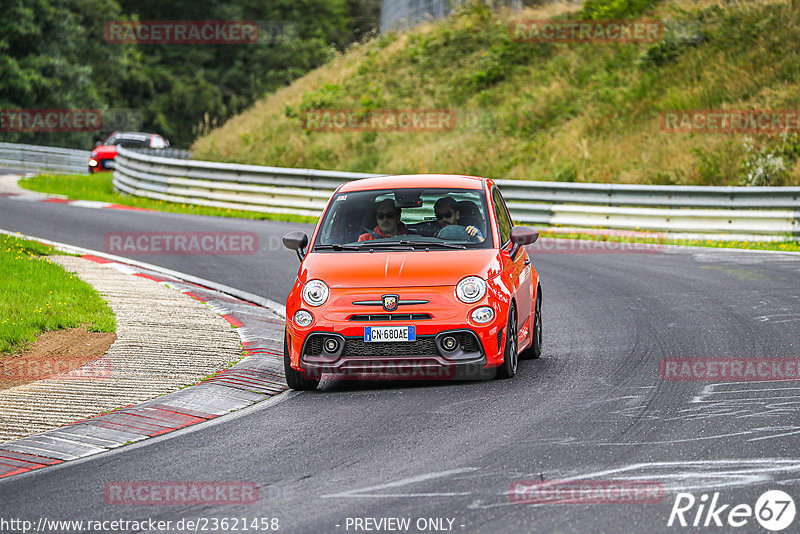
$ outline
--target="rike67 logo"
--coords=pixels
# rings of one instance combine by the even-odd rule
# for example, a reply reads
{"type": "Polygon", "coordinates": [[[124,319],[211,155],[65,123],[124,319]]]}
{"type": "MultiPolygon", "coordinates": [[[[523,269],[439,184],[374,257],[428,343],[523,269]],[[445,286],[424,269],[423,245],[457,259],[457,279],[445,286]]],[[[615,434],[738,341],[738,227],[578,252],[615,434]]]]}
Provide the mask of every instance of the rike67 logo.
{"type": "MultiPolygon", "coordinates": [[[[778,532],[786,529],[793,523],[796,513],[795,504],[791,496],[780,490],[768,490],[757,499],[754,507],[744,503],[738,504],[724,503],[720,498],[720,492],[715,492],[712,497],[705,493],[698,499],[691,493],[679,492],[676,497],[666,526],[718,527],[739,528],[750,524],[753,516],[763,528],[773,532],[778,532]]],[[[746,530],[752,532],[752,526],[746,530]]]]}

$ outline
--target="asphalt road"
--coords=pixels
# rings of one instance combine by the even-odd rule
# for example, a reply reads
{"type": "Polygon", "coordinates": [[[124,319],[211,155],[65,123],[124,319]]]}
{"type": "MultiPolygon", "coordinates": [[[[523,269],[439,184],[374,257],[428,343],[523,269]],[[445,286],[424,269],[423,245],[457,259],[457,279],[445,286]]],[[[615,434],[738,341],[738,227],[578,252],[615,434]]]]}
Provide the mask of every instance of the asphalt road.
{"type": "MultiPolygon", "coordinates": [[[[703,493],[705,512],[718,491],[717,506],[730,505],[718,516],[724,524],[733,505],[753,505],[765,490],[783,489],[800,505],[800,413],[797,381],[689,381],[661,379],[660,366],[663,358],[797,358],[800,342],[800,256],[692,249],[626,253],[554,252],[533,251],[534,265],[544,280],[544,351],[541,360],[521,362],[518,377],[509,381],[442,383],[325,380],[319,391],[287,394],[219,420],[78,461],[0,481],[0,518],[67,520],[179,520],[183,518],[279,518],[280,532],[358,532],[356,518],[411,518],[409,532],[673,532],[766,532],[752,516],[742,528],[705,526],[706,512],[699,517],[699,528],[667,526],[678,492],[692,493],[698,503],[684,514],[688,523],[694,521],[703,493]],[[200,481],[249,481],[259,486],[260,498],[255,504],[235,506],[126,506],[105,504],[104,485],[124,481],[200,481]],[[517,503],[508,491],[515,481],[553,481],[579,478],[600,485],[614,481],[635,481],[664,492],[655,503],[517,503]],[[416,522],[430,518],[443,518],[443,529],[416,522]]],[[[160,230],[254,231],[268,240],[300,225],[86,209],[0,199],[0,227],[92,248],[101,248],[105,231],[160,230]]],[[[147,256],[138,258],[280,300],[288,293],[298,261],[286,250],[265,250],[251,256],[147,256]]],[[[785,532],[798,532],[799,517],[785,532]]]]}

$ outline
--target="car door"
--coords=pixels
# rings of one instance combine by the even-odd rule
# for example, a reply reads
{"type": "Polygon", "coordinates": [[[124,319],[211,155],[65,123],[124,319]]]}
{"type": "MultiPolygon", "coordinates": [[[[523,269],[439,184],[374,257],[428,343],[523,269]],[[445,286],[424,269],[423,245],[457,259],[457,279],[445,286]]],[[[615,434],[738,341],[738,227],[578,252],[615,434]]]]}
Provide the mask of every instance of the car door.
{"type": "Polygon", "coordinates": [[[518,331],[521,337],[518,341],[521,345],[529,335],[531,328],[530,319],[532,308],[531,263],[527,253],[523,247],[516,247],[511,241],[511,230],[513,223],[504,200],[498,188],[494,186],[492,190],[492,198],[501,246],[501,256],[503,264],[503,272],[508,274],[507,280],[516,298],[517,308],[518,331]]]}

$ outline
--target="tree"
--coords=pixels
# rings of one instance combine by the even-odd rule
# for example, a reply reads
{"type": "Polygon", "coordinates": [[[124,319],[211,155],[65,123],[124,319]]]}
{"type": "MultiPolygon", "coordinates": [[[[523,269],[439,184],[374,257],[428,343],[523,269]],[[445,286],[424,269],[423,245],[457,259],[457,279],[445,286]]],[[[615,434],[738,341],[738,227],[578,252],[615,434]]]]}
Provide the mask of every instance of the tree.
{"type": "MultiPolygon", "coordinates": [[[[187,146],[207,124],[219,124],[251,105],[254,101],[328,61],[332,53],[367,34],[377,25],[378,0],[209,0],[205,2],[182,0],[10,0],[0,3],[0,108],[128,108],[141,115],[143,130],[164,134],[175,146],[187,146]],[[112,44],[103,39],[103,24],[119,19],[158,20],[242,20],[263,22],[262,27],[283,30],[254,45],[112,44]]],[[[0,138],[6,141],[88,148],[102,133],[0,132],[0,138]]]]}

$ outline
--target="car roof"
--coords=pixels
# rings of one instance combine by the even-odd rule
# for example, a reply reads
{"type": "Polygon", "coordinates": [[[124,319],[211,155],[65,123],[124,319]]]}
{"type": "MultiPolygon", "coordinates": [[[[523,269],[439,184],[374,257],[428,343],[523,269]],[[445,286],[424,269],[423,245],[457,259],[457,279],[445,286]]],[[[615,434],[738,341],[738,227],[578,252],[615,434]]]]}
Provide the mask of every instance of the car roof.
{"type": "Polygon", "coordinates": [[[440,188],[482,189],[484,179],[480,177],[461,175],[435,174],[414,174],[412,175],[391,175],[362,179],[349,182],[341,186],[340,192],[361,191],[377,189],[420,188],[440,188]]]}
{"type": "Polygon", "coordinates": [[[149,139],[150,137],[158,134],[149,133],[141,132],[115,132],[111,135],[114,136],[135,139],[149,139]]]}

